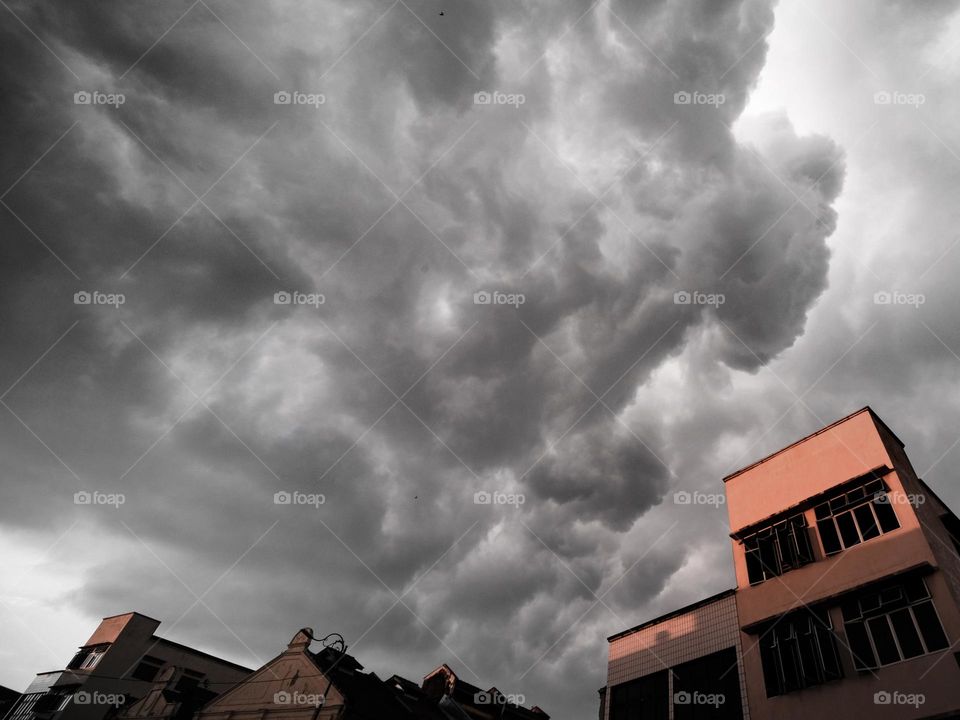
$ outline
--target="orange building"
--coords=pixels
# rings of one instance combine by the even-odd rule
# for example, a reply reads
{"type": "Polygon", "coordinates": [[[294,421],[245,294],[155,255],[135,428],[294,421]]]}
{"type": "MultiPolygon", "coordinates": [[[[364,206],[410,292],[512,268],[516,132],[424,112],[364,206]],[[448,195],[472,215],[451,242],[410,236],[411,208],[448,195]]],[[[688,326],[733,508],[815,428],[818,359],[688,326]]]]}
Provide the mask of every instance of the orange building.
{"type": "Polygon", "coordinates": [[[651,718],[744,718],[785,720],[816,717],[869,718],[960,718],[960,623],[960,521],[915,473],[901,442],[870,408],[864,408],[724,478],[737,587],[610,637],[607,685],[601,692],[601,719],[651,718]]]}

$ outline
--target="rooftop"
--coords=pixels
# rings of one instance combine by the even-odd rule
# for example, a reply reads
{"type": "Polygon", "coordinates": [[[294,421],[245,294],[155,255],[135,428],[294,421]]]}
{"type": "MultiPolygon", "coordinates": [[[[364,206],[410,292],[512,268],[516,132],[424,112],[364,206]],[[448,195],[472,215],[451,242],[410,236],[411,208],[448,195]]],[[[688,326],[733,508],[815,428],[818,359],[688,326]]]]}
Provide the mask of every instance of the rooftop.
{"type": "Polygon", "coordinates": [[[852,413],[793,442],[788,445],[753,462],[725,476],[723,483],[757,466],[790,449],[826,432],[839,425],[865,412],[869,413],[875,422],[882,426],[903,448],[904,444],[872,409],[869,405],[864,407],[852,413]]]}

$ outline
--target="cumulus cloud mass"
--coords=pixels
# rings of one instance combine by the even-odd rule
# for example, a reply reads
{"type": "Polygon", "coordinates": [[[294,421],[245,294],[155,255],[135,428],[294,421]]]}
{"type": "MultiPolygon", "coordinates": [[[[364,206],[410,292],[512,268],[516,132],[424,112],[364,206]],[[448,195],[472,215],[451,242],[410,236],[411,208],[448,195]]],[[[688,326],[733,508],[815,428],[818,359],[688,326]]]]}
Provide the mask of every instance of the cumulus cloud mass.
{"type": "Polygon", "coordinates": [[[677,490],[721,493],[723,474],[868,403],[906,440],[919,471],[951,501],[944,459],[954,450],[960,331],[952,317],[960,142],[950,38],[959,38],[955,3],[811,3],[726,0],[575,3],[406,0],[375,2],[79,1],[44,3],[8,0],[0,40],[4,89],[0,269],[2,495],[0,539],[9,549],[0,585],[0,682],[22,689],[33,673],[62,665],[99,617],[135,609],[162,620],[164,635],[256,667],[275,654],[301,625],[342,634],[361,663],[381,674],[418,677],[445,661],[470,682],[522,694],[560,720],[595,716],[609,634],[733,584],[723,507],[677,506],[677,490]],[[875,292],[924,293],[923,306],[876,303],[875,292]],[[875,103],[882,91],[924,94],[922,106],[875,103]],[[77,505],[77,492],[122,494],[123,504],[77,505]]]}

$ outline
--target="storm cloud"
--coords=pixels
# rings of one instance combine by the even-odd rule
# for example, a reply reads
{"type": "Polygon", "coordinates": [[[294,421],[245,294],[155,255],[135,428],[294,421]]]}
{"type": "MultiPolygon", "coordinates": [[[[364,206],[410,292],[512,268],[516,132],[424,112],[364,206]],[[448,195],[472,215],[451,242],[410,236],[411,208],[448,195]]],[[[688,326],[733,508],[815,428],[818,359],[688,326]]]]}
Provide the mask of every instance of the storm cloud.
{"type": "MultiPolygon", "coordinates": [[[[273,655],[301,625],[342,633],[361,662],[380,673],[417,676],[446,661],[471,682],[521,693],[560,720],[593,714],[605,667],[604,637],[660,611],[732,585],[723,508],[677,507],[677,489],[720,491],[722,474],[869,401],[882,414],[918,408],[917,389],[958,377],[944,346],[960,349],[956,324],[927,317],[941,344],[920,323],[876,322],[863,271],[835,282],[850,266],[840,243],[853,144],[778,108],[746,113],[767,64],[776,17],[773,3],[756,1],[549,3],[479,2],[184,2],[9,2],[2,28],[3,130],[0,287],[3,529],[12,547],[53,548],[40,566],[70,565],[69,583],[36,603],[26,579],[5,591],[1,618],[29,645],[22,618],[39,618],[44,604],[86,621],[134,608],[163,620],[170,636],[255,666],[273,655]],[[75,505],[74,492],[124,494],[120,508],[75,505]],[[323,494],[319,506],[274,503],[275,492],[323,494]],[[910,343],[924,347],[920,364],[895,350],[910,343]]],[[[2,682],[17,687],[58,661],[43,648],[29,657],[44,667],[13,667],[4,648],[2,682]]],[[[958,165],[922,140],[944,166],[928,191],[945,197],[958,165]]],[[[928,28],[953,11],[948,6],[898,21],[928,28]]],[[[920,444],[932,460],[954,440],[936,431],[920,444]]],[[[83,642],[86,627],[50,640],[57,650],[83,642]]],[[[941,282],[927,292],[944,308],[955,290],[941,282]]],[[[880,53],[865,60],[877,77],[894,69],[880,53]]],[[[940,400],[939,418],[956,418],[955,404],[940,400]]],[[[930,165],[893,168],[884,171],[916,176],[930,165]]],[[[927,234],[941,252],[945,223],[927,234]]],[[[960,148],[955,124],[943,142],[960,148]]],[[[938,68],[926,80],[949,85],[938,68]]]]}

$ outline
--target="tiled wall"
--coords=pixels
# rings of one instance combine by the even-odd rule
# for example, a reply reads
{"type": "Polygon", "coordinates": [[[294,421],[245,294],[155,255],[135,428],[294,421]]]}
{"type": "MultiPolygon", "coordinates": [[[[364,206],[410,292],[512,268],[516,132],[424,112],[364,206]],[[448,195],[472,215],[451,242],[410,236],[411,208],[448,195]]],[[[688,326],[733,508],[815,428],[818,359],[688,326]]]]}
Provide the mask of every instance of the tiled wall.
{"type": "MultiPolygon", "coordinates": [[[[609,687],[730,647],[736,647],[737,657],[741,657],[740,637],[735,594],[730,594],[711,603],[617,639],[610,643],[606,697],[610,697],[609,687]]],[[[749,718],[742,661],[738,669],[745,718],[749,718]]]]}

